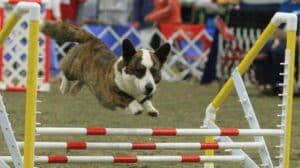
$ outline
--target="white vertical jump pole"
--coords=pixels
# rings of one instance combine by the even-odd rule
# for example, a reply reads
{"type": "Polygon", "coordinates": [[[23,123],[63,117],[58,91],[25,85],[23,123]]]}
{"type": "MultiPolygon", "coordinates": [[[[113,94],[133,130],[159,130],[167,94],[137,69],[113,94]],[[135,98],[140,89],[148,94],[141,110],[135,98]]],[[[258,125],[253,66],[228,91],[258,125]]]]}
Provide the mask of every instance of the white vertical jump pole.
{"type": "Polygon", "coordinates": [[[9,168],[9,167],[6,163],[5,161],[4,163],[4,161],[0,159],[0,167],[3,168],[9,168]]]}
{"type": "MultiPolygon", "coordinates": [[[[20,150],[17,144],[15,137],[13,133],[13,130],[9,121],[5,106],[3,102],[2,96],[0,94],[0,126],[2,130],[3,134],[5,140],[9,151],[11,156],[12,156],[14,166],[17,168],[22,168],[23,166],[22,156],[21,155],[20,150]]],[[[1,164],[0,163],[0,168],[2,168],[1,164]]]]}
{"type": "MultiPolygon", "coordinates": [[[[237,69],[235,69],[232,74],[233,82],[234,80],[234,85],[244,112],[245,118],[247,119],[250,129],[260,129],[260,126],[257,117],[256,117],[254,109],[252,105],[242,78],[240,74],[237,69]]],[[[254,136],[254,140],[257,142],[259,142],[263,143],[263,148],[260,149],[259,152],[260,157],[262,162],[262,164],[261,166],[269,168],[273,168],[273,164],[265,141],[263,136],[254,136]]]]}
{"type": "Polygon", "coordinates": [[[296,15],[291,13],[285,13],[277,12],[272,19],[271,22],[278,27],[280,24],[285,23],[285,29],[287,36],[286,42],[285,59],[286,63],[283,63],[284,67],[284,71],[282,74],[284,78],[283,87],[283,92],[278,96],[282,96],[282,103],[281,105],[282,109],[281,120],[281,124],[280,128],[284,131],[285,135],[280,138],[280,155],[278,156],[279,160],[279,168],[290,168],[291,143],[292,135],[293,106],[294,88],[295,66],[295,57],[296,39],[297,23],[298,23],[296,15]]]}

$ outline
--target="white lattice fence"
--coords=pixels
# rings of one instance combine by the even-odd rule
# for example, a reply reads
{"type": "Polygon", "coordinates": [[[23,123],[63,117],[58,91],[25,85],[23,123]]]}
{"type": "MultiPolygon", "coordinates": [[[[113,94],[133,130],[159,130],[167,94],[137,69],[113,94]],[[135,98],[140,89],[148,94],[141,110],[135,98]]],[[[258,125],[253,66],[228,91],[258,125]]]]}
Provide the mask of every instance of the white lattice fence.
{"type": "MultiPolygon", "coordinates": [[[[195,27],[187,29],[187,26],[177,25],[172,25],[172,29],[168,29],[170,25],[166,25],[168,26],[156,30],[151,33],[158,35],[161,43],[165,42],[169,42],[173,45],[171,55],[167,61],[162,71],[163,79],[171,81],[180,81],[192,76],[199,80],[201,80],[207,59],[207,56],[210,50],[210,46],[212,42],[212,38],[207,32],[203,26],[196,25],[195,27]]],[[[83,27],[85,29],[93,34],[103,41],[107,45],[119,56],[122,54],[121,47],[122,42],[125,38],[130,39],[137,48],[146,47],[150,45],[143,46],[145,43],[139,32],[135,29],[131,27],[114,26],[92,25],[87,25],[83,27]]],[[[65,55],[65,54],[74,44],[70,43],[66,43],[62,45],[57,45],[57,50],[60,57],[65,55]]],[[[192,27],[189,24],[188,27],[192,27]]]]}
{"type": "Polygon", "coordinates": [[[156,32],[160,37],[166,41],[168,41],[172,44],[172,48],[171,55],[165,65],[162,71],[164,79],[171,81],[179,81],[190,78],[195,78],[200,81],[202,78],[206,62],[207,62],[211,44],[213,40],[204,27],[200,25],[162,25],[160,28],[161,31],[156,32]]]}
{"type": "MultiPolygon", "coordinates": [[[[142,45],[140,40],[141,38],[139,33],[136,29],[132,28],[126,29],[129,27],[123,26],[119,26],[117,27],[125,30],[127,30],[120,33],[117,33],[112,26],[108,26],[100,25],[96,26],[92,25],[84,25],[83,28],[103,41],[117,56],[121,56],[121,45],[123,40],[129,38],[127,39],[133,40],[135,41],[134,46],[141,49],[142,45]]],[[[69,49],[70,49],[75,45],[77,44],[69,42],[68,42],[63,44],[58,44],[57,42],[56,49],[57,53],[59,57],[61,57],[65,56],[69,49]]]]}
{"type": "MultiPolygon", "coordinates": [[[[249,51],[249,50],[261,33],[261,29],[247,28],[231,28],[231,31],[234,33],[235,39],[231,41],[228,41],[224,40],[223,36],[219,35],[219,53],[218,70],[217,74],[218,78],[222,79],[226,79],[230,77],[234,67],[236,67],[240,62],[243,58],[247,51],[249,51]]],[[[250,68],[248,72],[243,76],[245,84],[248,85],[255,84],[256,82],[254,69],[250,68]]]]}
{"type": "MultiPolygon", "coordinates": [[[[1,71],[0,76],[0,89],[5,90],[23,91],[26,90],[26,73],[27,61],[28,29],[28,24],[27,17],[23,17],[17,24],[10,35],[5,43],[4,42],[3,48],[0,53],[1,66],[0,67],[1,71]]],[[[50,39],[46,37],[42,34],[40,34],[39,41],[40,45],[39,58],[38,72],[39,76],[38,87],[39,91],[49,91],[49,80],[50,76],[49,72],[50,66],[50,39]]],[[[17,1],[12,1],[2,0],[0,3],[0,16],[4,23],[1,23],[1,27],[2,27],[9,15],[17,1]]],[[[50,5],[43,3],[43,7],[47,9],[42,12],[44,18],[50,18],[50,5]]]]}

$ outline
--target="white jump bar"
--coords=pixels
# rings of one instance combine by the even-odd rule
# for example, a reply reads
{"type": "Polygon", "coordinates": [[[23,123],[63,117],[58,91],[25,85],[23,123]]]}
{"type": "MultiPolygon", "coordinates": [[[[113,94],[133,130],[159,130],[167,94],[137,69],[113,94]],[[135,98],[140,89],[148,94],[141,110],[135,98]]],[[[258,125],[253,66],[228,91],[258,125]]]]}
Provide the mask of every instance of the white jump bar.
{"type": "MultiPolygon", "coordinates": [[[[141,143],[133,142],[135,143],[119,142],[108,143],[106,142],[101,143],[93,142],[77,142],[73,141],[75,142],[35,142],[35,148],[46,149],[50,148],[51,149],[57,149],[76,150],[99,149],[117,149],[140,150],[148,150],[171,149],[199,149],[197,150],[204,149],[230,149],[253,148],[259,148],[263,147],[263,143],[259,142],[231,142],[233,143],[224,142],[202,143],[198,142],[170,143],[141,143]]],[[[18,142],[19,147],[23,149],[24,143],[24,142],[18,142]]]]}
{"type": "Polygon", "coordinates": [[[232,128],[210,129],[188,129],[182,128],[184,129],[170,128],[67,128],[61,127],[63,128],[53,127],[40,127],[36,129],[36,134],[42,134],[55,135],[53,134],[62,135],[103,135],[101,136],[108,135],[139,135],[162,136],[186,136],[190,135],[190,136],[194,135],[213,136],[238,136],[242,135],[253,136],[279,136],[284,134],[284,131],[280,129],[240,129],[232,128]]]}

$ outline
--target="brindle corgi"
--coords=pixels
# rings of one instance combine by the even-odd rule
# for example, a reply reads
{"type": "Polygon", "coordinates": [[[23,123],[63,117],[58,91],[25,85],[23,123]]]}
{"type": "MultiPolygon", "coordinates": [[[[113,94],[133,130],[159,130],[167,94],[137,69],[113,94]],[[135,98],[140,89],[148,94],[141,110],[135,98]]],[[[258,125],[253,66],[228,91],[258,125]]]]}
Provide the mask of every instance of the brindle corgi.
{"type": "Polygon", "coordinates": [[[128,108],[130,112],[136,115],[140,113],[145,110],[150,116],[158,116],[159,112],[152,104],[151,99],[156,90],[157,85],[161,79],[160,71],[170,52],[170,46],[167,42],[155,51],[151,51],[144,49],[136,50],[130,41],[125,39],[122,44],[123,56],[118,58],[105,44],[91,34],[84,30],[72,25],[60,22],[50,21],[46,21],[41,24],[41,32],[62,43],[67,42],[77,42],[78,44],[69,51],[66,56],[61,59],[60,66],[64,76],[60,87],[62,94],[67,94],[76,95],[85,84],[96,97],[102,105],[113,110],[117,107],[128,108]]]}

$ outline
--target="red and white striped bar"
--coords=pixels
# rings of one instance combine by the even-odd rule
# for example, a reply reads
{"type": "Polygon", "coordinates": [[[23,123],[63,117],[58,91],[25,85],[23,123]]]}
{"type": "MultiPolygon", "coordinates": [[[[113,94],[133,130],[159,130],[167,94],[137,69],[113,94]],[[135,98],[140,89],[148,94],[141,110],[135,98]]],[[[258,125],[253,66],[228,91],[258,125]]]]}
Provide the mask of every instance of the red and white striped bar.
{"type": "Polygon", "coordinates": [[[175,128],[67,128],[61,127],[63,128],[53,127],[40,127],[35,129],[37,134],[60,135],[103,135],[101,136],[108,135],[137,135],[160,136],[194,136],[198,135],[209,136],[279,136],[284,134],[283,130],[279,129],[239,129],[233,128],[211,129],[189,129],[185,128],[181,129],[175,128]]]}
{"type": "MultiPolygon", "coordinates": [[[[109,143],[83,142],[72,141],[68,142],[35,142],[35,148],[46,149],[56,149],[77,150],[100,149],[116,149],[139,150],[148,150],[171,149],[196,149],[200,150],[200,149],[204,150],[209,149],[213,150],[224,149],[230,149],[253,148],[259,148],[263,147],[263,143],[259,142],[231,142],[233,143],[224,142],[200,143],[202,142],[194,143],[143,143],[137,142],[131,143],[117,142],[109,143]]],[[[18,142],[19,148],[23,148],[24,142],[18,142]]]]}
{"type": "MultiPolygon", "coordinates": [[[[190,155],[186,155],[176,156],[168,155],[146,156],[133,156],[129,155],[131,156],[36,156],[34,160],[35,160],[36,163],[124,163],[157,162],[162,162],[185,163],[189,163],[212,162],[222,162],[226,161],[235,162],[240,162],[244,160],[244,156],[208,156],[190,155]]],[[[12,158],[9,156],[2,156],[0,159],[1,159],[6,162],[12,162],[12,158]]]]}

